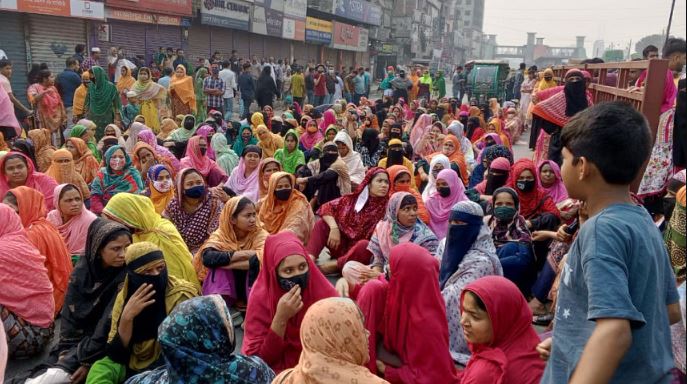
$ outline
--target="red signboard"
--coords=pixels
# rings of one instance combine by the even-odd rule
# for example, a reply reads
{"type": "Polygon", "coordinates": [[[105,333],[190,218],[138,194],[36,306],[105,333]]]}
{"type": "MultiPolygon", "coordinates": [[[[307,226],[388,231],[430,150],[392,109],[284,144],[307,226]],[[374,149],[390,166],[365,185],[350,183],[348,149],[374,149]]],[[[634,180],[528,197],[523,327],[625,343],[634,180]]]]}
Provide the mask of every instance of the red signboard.
{"type": "Polygon", "coordinates": [[[106,0],[106,5],[112,7],[137,11],[147,11],[157,13],[185,16],[192,16],[192,0],[121,0],[106,0]]]}
{"type": "Polygon", "coordinates": [[[358,27],[343,23],[338,22],[334,21],[333,24],[333,28],[332,47],[338,49],[351,50],[355,50],[358,48],[359,40],[359,31],[358,27]]]}

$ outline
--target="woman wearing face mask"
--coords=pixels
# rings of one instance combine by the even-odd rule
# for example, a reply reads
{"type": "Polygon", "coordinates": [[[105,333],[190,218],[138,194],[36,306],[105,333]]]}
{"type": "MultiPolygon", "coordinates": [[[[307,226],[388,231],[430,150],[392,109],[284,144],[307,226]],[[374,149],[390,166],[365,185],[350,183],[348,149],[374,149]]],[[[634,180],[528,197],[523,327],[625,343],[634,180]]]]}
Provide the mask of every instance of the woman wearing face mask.
{"type": "Polygon", "coordinates": [[[190,114],[183,116],[182,121],[177,129],[172,132],[168,139],[164,144],[164,146],[168,147],[175,157],[180,158],[184,157],[188,140],[196,133],[196,120],[194,116],[190,114]]]}
{"type": "Polygon", "coordinates": [[[273,382],[288,384],[309,383],[346,382],[364,384],[389,384],[385,380],[374,375],[365,367],[369,360],[368,342],[362,314],[357,306],[352,300],[343,298],[327,298],[319,301],[311,306],[306,312],[301,326],[304,330],[301,335],[301,342],[303,349],[298,365],[281,373],[273,382]]]}
{"type": "Polygon", "coordinates": [[[44,256],[33,246],[22,225],[21,220],[14,209],[4,204],[0,204],[0,220],[3,224],[0,228],[0,241],[2,248],[0,255],[0,274],[3,278],[2,290],[0,288],[0,310],[3,314],[3,331],[7,336],[7,351],[10,358],[27,358],[40,354],[53,338],[55,312],[52,283],[49,279],[44,256]]]}
{"type": "Polygon", "coordinates": [[[378,133],[375,129],[370,128],[363,130],[361,140],[358,140],[355,145],[355,149],[360,155],[363,164],[366,168],[377,166],[386,152],[387,147],[387,143],[380,140],[378,133]]]}
{"type": "Polygon", "coordinates": [[[414,175],[415,167],[409,159],[404,156],[404,152],[403,143],[398,139],[393,139],[389,141],[387,151],[387,156],[379,161],[378,167],[383,168],[387,168],[396,165],[401,165],[407,168],[410,173],[414,175]]]}
{"type": "Polygon", "coordinates": [[[310,176],[297,178],[296,182],[308,189],[314,191],[314,197],[313,206],[318,207],[328,202],[338,198],[351,192],[351,183],[347,168],[344,162],[339,158],[337,145],[331,142],[324,145],[322,156],[318,159],[308,163],[307,167],[310,172],[310,176]]]}
{"type": "Polygon", "coordinates": [[[518,197],[520,201],[520,213],[527,221],[527,227],[532,231],[546,229],[552,230],[557,227],[560,222],[560,213],[551,196],[542,189],[539,185],[536,168],[533,162],[527,159],[519,159],[512,167],[507,185],[517,191],[518,197]]]}
{"type": "Polygon", "coordinates": [[[146,67],[141,67],[138,72],[138,78],[131,88],[136,93],[136,97],[140,102],[140,113],[145,117],[147,124],[153,131],[158,132],[160,128],[160,111],[161,105],[166,98],[166,91],[164,87],[153,81],[150,69],[146,67]]]}
{"type": "Polygon", "coordinates": [[[389,258],[389,264],[386,274],[366,282],[362,287],[356,299],[365,319],[365,326],[369,333],[369,345],[370,361],[367,365],[371,372],[380,374],[391,383],[459,383],[449,351],[449,344],[445,305],[438,286],[438,263],[427,250],[415,244],[403,243],[392,248],[389,258]]]}
{"type": "Polygon", "coordinates": [[[86,235],[90,224],[98,217],[88,210],[84,204],[84,198],[82,192],[73,184],[59,184],[55,189],[54,197],[56,209],[49,212],[46,219],[53,224],[64,240],[69,252],[72,256],[72,262],[75,264],[84,253],[87,237],[86,235]]]}
{"type": "Polygon", "coordinates": [[[452,135],[447,135],[444,139],[441,146],[441,151],[428,156],[431,162],[432,157],[438,154],[442,154],[448,158],[452,169],[458,173],[463,183],[467,184],[469,177],[469,172],[464,155],[461,150],[460,144],[460,140],[456,137],[452,135]]]}
{"type": "Polygon", "coordinates": [[[434,156],[426,169],[418,164],[418,177],[416,177],[416,182],[420,181],[420,189],[422,192],[422,198],[425,205],[429,198],[436,190],[436,179],[439,172],[445,169],[450,169],[450,160],[444,154],[439,154],[434,156]]]}
{"type": "MultiPolygon", "coordinates": [[[[89,184],[94,180],[100,168],[100,164],[99,162],[88,148],[86,144],[82,139],[76,138],[69,138],[66,142],[65,148],[72,153],[76,172],[79,173],[86,183],[89,184]]],[[[107,151],[105,149],[103,153],[107,151]]]]}
{"type": "Polygon", "coordinates": [[[46,373],[27,382],[42,382],[49,377],[56,382],[71,382],[80,383],[84,381],[92,364],[105,356],[107,334],[110,330],[112,306],[125,276],[124,264],[126,249],[131,243],[131,234],[123,225],[102,219],[96,219],[82,234],[85,243],[85,253],[74,268],[75,273],[70,280],[65,299],[65,305],[61,313],[62,319],[58,344],[53,350],[55,358],[46,360],[47,365],[51,366],[46,373]]]}
{"type": "Polygon", "coordinates": [[[142,194],[149,197],[153,203],[156,213],[161,214],[175,195],[175,189],[173,183],[173,174],[166,165],[159,164],[149,167],[147,175],[147,188],[142,194]]]}
{"type": "Polygon", "coordinates": [[[484,177],[492,161],[499,157],[503,157],[509,160],[510,164],[514,163],[512,152],[506,147],[499,145],[495,145],[490,147],[489,147],[482,151],[479,156],[479,161],[471,173],[468,185],[469,188],[473,188],[478,184],[484,180],[484,177]]]}
{"type": "Polygon", "coordinates": [[[161,353],[157,338],[158,327],[172,310],[180,303],[198,295],[197,288],[189,282],[179,279],[168,273],[165,254],[156,245],[142,240],[131,245],[126,249],[124,283],[113,304],[111,325],[108,337],[107,356],[95,362],[88,373],[87,382],[97,382],[120,383],[133,374],[148,370],[157,363],[161,353]]]}
{"type": "Polygon", "coordinates": [[[225,185],[235,193],[246,197],[256,203],[259,199],[259,188],[260,183],[259,174],[259,169],[261,154],[261,149],[256,145],[250,145],[244,148],[241,158],[237,167],[232,173],[225,185]]]}
{"type": "Polygon", "coordinates": [[[499,156],[490,163],[488,172],[485,179],[474,187],[474,190],[480,194],[480,199],[483,200],[490,201],[492,195],[495,190],[505,185],[509,176],[511,165],[508,159],[499,156]]]}
{"type": "Polygon", "coordinates": [[[340,271],[348,260],[355,260],[368,265],[370,261],[370,254],[366,250],[366,244],[360,241],[370,239],[377,223],[384,217],[388,200],[389,180],[387,172],[380,168],[371,168],[367,173],[365,178],[355,192],[331,201],[321,206],[318,213],[322,218],[315,224],[310,242],[308,244],[308,251],[314,258],[318,257],[324,247],[328,247],[332,259],[319,267],[326,273],[340,271]]]}
{"type": "Polygon", "coordinates": [[[148,183],[147,175],[148,171],[152,166],[161,164],[166,166],[169,170],[174,170],[174,169],[168,159],[160,156],[156,153],[153,147],[143,142],[138,142],[134,148],[132,155],[132,161],[135,167],[142,176],[144,184],[148,183]]]}
{"type": "Polygon", "coordinates": [[[415,188],[413,184],[413,180],[409,171],[403,166],[399,165],[395,165],[386,169],[389,174],[390,184],[390,189],[389,194],[392,195],[397,192],[407,192],[413,195],[416,199],[418,207],[417,213],[420,220],[427,224],[429,223],[429,214],[426,209],[420,193],[415,188]]]}
{"type": "Polygon", "coordinates": [[[34,146],[37,167],[40,172],[45,172],[48,168],[50,166],[52,157],[56,149],[51,143],[51,134],[49,130],[45,128],[41,129],[33,129],[28,132],[28,136],[34,146]]]}
{"type": "Polygon", "coordinates": [[[430,216],[430,221],[429,225],[439,239],[445,238],[448,228],[448,221],[453,205],[458,202],[468,200],[465,194],[465,188],[455,172],[450,169],[444,169],[438,173],[436,181],[436,192],[431,194],[425,204],[430,216]]]}
{"type": "Polygon", "coordinates": [[[132,233],[134,242],[148,241],[154,244],[164,252],[169,274],[199,286],[196,274],[191,262],[192,256],[177,229],[171,222],[157,214],[151,200],[144,196],[127,193],[122,193],[113,197],[103,211],[103,216],[126,226],[132,233]]]}
{"type": "Polygon", "coordinates": [[[295,130],[291,129],[286,134],[284,138],[284,143],[283,147],[277,150],[274,157],[282,166],[285,172],[292,174],[295,174],[296,168],[300,165],[305,164],[305,157],[303,153],[299,148],[299,143],[298,136],[295,130]]]}
{"type": "Polygon", "coordinates": [[[284,145],[284,140],[280,135],[272,133],[265,125],[262,124],[257,127],[256,132],[259,141],[257,145],[262,149],[262,155],[263,159],[273,157],[276,151],[284,145]]]}
{"type": "Polygon", "coordinates": [[[531,313],[524,298],[513,283],[502,277],[488,276],[475,281],[468,285],[461,295],[460,307],[461,319],[466,340],[473,355],[462,372],[461,382],[466,383],[484,382],[495,383],[515,383],[532,384],[539,383],[545,367],[545,362],[540,359],[536,349],[540,339],[531,325],[531,313]]]}
{"type": "Polygon", "coordinates": [[[178,175],[175,196],[166,207],[163,216],[171,221],[175,225],[192,254],[195,254],[200,247],[208,238],[212,232],[218,228],[220,214],[224,205],[222,201],[209,191],[201,174],[193,168],[186,168],[178,175]]]}
{"type": "Polygon", "coordinates": [[[492,238],[497,249],[497,253],[503,269],[503,275],[517,285],[524,294],[529,294],[530,289],[536,275],[531,233],[527,227],[525,218],[520,213],[520,201],[516,191],[508,187],[502,187],[495,191],[493,197],[493,205],[486,222],[492,231],[492,238]]]}
{"type": "Polygon", "coordinates": [[[215,162],[207,156],[207,146],[209,145],[206,139],[201,136],[193,136],[188,142],[186,150],[186,157],[181,159],[181,166],[184,168],[193,168],[202,175],[209,188],[213,188],[224,183],[228,180],[228,176],[224,172],[215,162]]]}
{"type": "Polygon", "coordinates": [[[502,123],[500,119],[496,118],[492,118],[487,125],[484,136],[483,136],[473,144],[478,148],[485,148],[494,145],[502,145],[508,148],[511,148],[510,139],[502,130],[502,123]]]}
{"type": "Polygon", "coordinates": [[[262,198],[266,196],[268,192],[270,178],[273,173],[282,171],[281,165],[276,159],[272,158],[264,158],[260,163],[258,170],[259,190],[259,198],[262,198]]]}
{"type": "Polygon", "coordinates": [[[203,282],[203,295],[218,294],[222,295],[229,305],[236,305],[244,309],[248,298],[249,289],[252,285],[254,277],[248,271],[258,269],[263,256],[264,244],[268,234],[257,219],[255,205],[247,198],[240,196],[229,199],[221,213],[218,227],[194,255],[193,263],[199,279],[203,282]]]}
{"type": "Polygon", "coordinates": [[[257,138],[253,134],[252,128],[248,125],[242,125],[239,130],[239,136],[234,143],[232,147],[233,151],[239,156],[243,155],[243,151],[247,146],[252,145],[256,146],[258,142],[257,138]]]}
{"type": "Polygon", "coordinates": [[[216,155],[216,163],[227,175],[231,174],[238,164],[239,160],[239,156],[231,148],[228,144],[226,136],[221,133],[216,133],[212,136],[210,144],[216,155]]]}
{"type": "Polygon", "coordinates": [[[105,166],[101,168],[96,177],[91,184],[91,211],[97,214],[101,213],[104,207],[112,197],[119,193],[125,192],[130,193],[137,193],[141,191],[145,188],[140,174],[133,165],[129,156],[121,146],[112,146],[105,154],[105,166]]]}
{"type": "Polygon", "coordinates": [[[144,142],[154,149],[155,153],[159,156],[165,159],[165,161],[169,163],[174,171],[178,171],[180,169],[180,165],[179,161],[173,154],[170,150],[165,147],[158,144],[158,140],[155,134],[151,129],[146,128],[142,130],[138,133],[138,142],[144,142]]]}
{"type": "Polygon", "coordinates": [[[490,275],[503,275],[503,271],[492,239],[490,229],[483,221],[483,209],[477,204],[470,201],[462,201],[452,207],[449,219],[449,226],[447,236],[440,244],[437,257],[440,261],[440,271],[439,276],[440,288],[446,305],[449,329],[449,346],[453,360],[463,365],[467,363],[470,353],[461,324],[460,303],[460,296],[465,287],[472,282],[482,277],[490,275]]]}
{"type": "Polygon", "coordinates": [[[323,133],[318,129],[317,122],[308,116],[303,116],[302,121],[302,125],[305,129],[305,131],[300,137],[300,142],[299,144],[302,151],[303,149],[306,158],[310,158],[310,153],[313,148],[320,142],[324,139],[323,133]]]}
{"type": "Polygon", "coordinates": [[[67,149],[59,149],[53,154],[52,163],[45,173],[54,179],[57,183],[62,184],[68,183],[77,186],[84,199],[90,199],[90,191],[86,183],[80,174],[76,172],[72,155],[67,149]]]}
{"type": "Polygon", "coordinates": [[[310,306],[321,299],[338,296],[336,291],[319,270],[297,237],[288,230],[268,237],[265,243],[265,251],[260,272],[252,290],[246,316],[246,323],[242,353],[249,355],[256,355],[261,358],[277,373],[296,365],[302,350],[299,334],[304,316],[310,306]]]}
{"type": "Polygon", "coordinates": [[[31,242],[45,258],[45,264],[48,270],[48,276],[53,285],[53,293],[56,315],[61,310],[70,274],[72,270],[71,256],[64,240],[56,229],[46,218],[48,211],[42,194],[31,188],[23,186],[9,190],[3,197],[3,203],[13,208],[18,213],[27,235],[31,242]]]}
{"type": "Polygon", "coordinates": [[[258,217],[266,230],[271,234],[275,234],[283,231],[288,230],[296,234],[303,243],[307,245],[315,220],[311,207],[306,197],[299,191],[295,187],[295,177],[288,173],[284,172],[276,172],[271,175],[269,181],[269,187],[266,196],[260,199],[257,205],[258,217]]]}

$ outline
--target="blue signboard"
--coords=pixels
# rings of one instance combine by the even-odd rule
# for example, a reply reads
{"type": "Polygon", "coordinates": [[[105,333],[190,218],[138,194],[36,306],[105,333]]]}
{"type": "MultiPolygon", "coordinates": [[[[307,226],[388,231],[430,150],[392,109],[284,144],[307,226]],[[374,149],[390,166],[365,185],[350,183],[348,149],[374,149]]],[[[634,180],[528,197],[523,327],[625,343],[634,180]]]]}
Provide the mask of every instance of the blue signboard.
{"type": "Polygon", "coordinates": [[[365,0],[334,0],[332,13],[339,16],[352,20],[378,26],[382,24],[382,8],[365,0]]]}

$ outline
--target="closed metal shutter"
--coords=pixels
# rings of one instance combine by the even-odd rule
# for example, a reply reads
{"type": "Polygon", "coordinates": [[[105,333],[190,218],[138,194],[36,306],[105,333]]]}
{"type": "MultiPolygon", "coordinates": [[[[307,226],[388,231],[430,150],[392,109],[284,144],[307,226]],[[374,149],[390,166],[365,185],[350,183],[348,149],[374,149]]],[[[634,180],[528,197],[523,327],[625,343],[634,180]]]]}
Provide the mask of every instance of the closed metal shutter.
{"type": "Polygon", "coordinates": [[[244,60],[250,60],[252,57],[250,53],[250,33],[242,31],[234,30],[232,34],[233,36],[233,49],[237,50],[237,56],[240,58],[244,58],[244,60]]]}
{"type": "Polygon", "coordinates": [[[269,36],[264,36],[265,56],[268,58],[273,56],[276,63],[279,59],[283,59],[282,60],[290,55],[290,41],[282,39],[269,36]]]}
{"type": "Polygon", "coordinates": [[[294,49],[293,54],[293,59],[296,60],[299,65],[305,65],[308,60],[308,50],[306,42],[296,41],[292,41],[294,49]]]}
{"type": "MultiPolygon", "coordinates": [[[[110,38],[111,42],[101,42],[102,45],[98,45],[101,49],[104,52],[109,52],[104,48],[115,47],[121,47],[124,51],[126,57],[131,58],[137,55],[146,55],[145,37],[146,31],[146,25],[141,23],[136,23],[118,22],[115,21],[107,23],[110,25],[110,38]]],[[[157,53],[157,47],[148,49],[154,49],[157,53]]],[[[105,53],[101,55],[107,55],[105,53]]]]}
{"type": "MultiPolygon", "coordinates": [[[[87,44],[86,24],[84,20],[75,18],[68,18],[40,15],[28,14],[30,29],[29,43],[30,47],[31,62],[35,64],[46,63],[51,71],[56,74],[62,71],[65,67],[65,60],[74,54],[74,49],[77,44],[87,44]]],[[[101,54],[101,65],[105,63],[106,51],[101,54]]]]}
{"type": "Polygon", "coordinates": [[[186,43],[185,55],[188,61],[194,65],[198,62],[198,58],[208,59],[212,56],[210,40],[210,26],[193,25],[193,27],[189,29],[188,39],[186,43]]]}
{"type": "Polygon", "coordinates": [[[321,62],[320,53],[321,46],[319,45],[311,44],[307,44],[307,58],[306,63],[312,61],[316,63],[321,62]]]}
{"type": "MultiPolygon", "coordinates": [[[[151,61],[153,52],[157,52],[158,47],[171,47],[174,49],[182,48],[181,33],[181,27],[175,26],[153,25],[146,25],[145,42],[146,42],[145,47],[146,63],[151,61]]],[[[190,64],[195,66],[195,61],[189,61],[190,64]]],[[[189,60],[188,55],[186,60],[189,60]]]]}
{"type": "Polygon", "coordinates": [[[338,64],[340,65],[338,67],[344,66],[347,68],[355,64],[356,59],[355,61],[356,52],[344,51],[343,54],[343,62],[338,64]]]}
{"type": "Polygon", "coordinates": [[[250,34],[250,57],[257,56],[258,60],[259,61],[265,57],[264,43],[264,39],[262,35],[250,34]]]}
{"type": "MultiPolygon", "coordinates": [[[[210,31],[211,36],[210,43],[212,52],[216,51],[220,51],[225,59],[227,59],[231,56],[231,52],[234,47],[232,30],[225,28],[215,28],[210,31]]],[[[242,57],[239,52],[238,57],[242,57]]]]}
{"type": "Polygon", "coordinates": [[[337,66],[338,58],[338,50],[327,47],[325,47],[325,56],[323,62],[329,61],[331,65],[337,66]]]}
{"type": "Polygon", "coordinates": [[[29,66],[26,53],[26,48],[23,25],[24,16],[22,14],[13,12],[2,12],[0,15],[0,24],[2,27],[2,33],[0,33],[0,50],[3,50],[12,64],[13,73],[11,78],[12,92],[25,106],[29,105],[26,96],[26,91],[28,87],[27,80],[27,70],[29,66]]]}

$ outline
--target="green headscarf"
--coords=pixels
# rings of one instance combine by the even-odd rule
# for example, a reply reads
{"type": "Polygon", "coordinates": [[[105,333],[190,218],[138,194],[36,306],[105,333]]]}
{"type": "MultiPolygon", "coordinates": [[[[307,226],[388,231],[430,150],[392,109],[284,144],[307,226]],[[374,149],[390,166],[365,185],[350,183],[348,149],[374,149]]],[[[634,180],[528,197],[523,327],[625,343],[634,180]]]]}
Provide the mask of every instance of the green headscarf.
{"type": "Polygon", "coordinates": [[[220,133],[215,133],[212,137],[211,142],[211,146],[215,153],[216,159],[216,163],[225,171],[227,175],[230,175],[234,168],[238,165],[239,159],[238,155],[231,149],[224,134],[220,133]]]}
{"type": "Polygon", "coordinates": [[[181,127],[180,127],[173,131],[170,137],[171,140],[177,142],[185,142],[189,140],[195,133],[198,126],[196,123],[196,119],[194,115],[190,114],[185,115],[182,121],[181,127]],[[184,128],[184,123],[188,118],[193,119],[194,123],[194,128],[191,130],[184,128]]]}
{"type": "Polygon", "coordinates": [[[101,66],[93,66],[91,69],[93,76],[92,82],[88,89],[86,101],[86,108],[88,112],[89,119],[93,121],[96,125],[96,135],[95,140],[99,141],[104,135],[105,126],[114,122],[115,113],[121,113],[121,102],[118,91],[115,85],[108,80],[107,72],[101,66]]]}
{"type": "Polygon", "coordinates": [[[248,125],[243,125],[239,131],[239,135],[236,139],[233,145],[233,150],[238,156],[242,156],[243,151],[246,146],[251,145],[256,145],[258,141],[253,135],[252,128],[248,125]],[[246,144],[241,134],[246,130],[250,132],[250,136],[248,141],[246,144]]]}
{"type": "MultiPolygon", "coordinates": [[[[78,124],[73,126],[70,132],[70,138],[77,138],[82,139],[82,136],[87,133],[88,128],[80,124],[78,124]]],[[[93,139],[89,140],[84,140],[89,149],[94,156],[100,162],[102,158],[100,151],[97,147],[97,145],[93,139]]]]}
{"type": "Polygon", "coordinates": [[[293,174],[295,174],[297,167],[302,164],[305,164],[305,158],[303,152],[298,148],[299,144],[298,134],[294,129],[290,129],[285,135],[285,139],[290,136],[294,138],[296,142],[296,146],[294,152],[288,152],[286,140],[284,140],[284,144],[283,148],[277,150],[274,157],[278,162],[280,162],[284,171],[293,174]]]}
{"type": "Polygon", "coordinates": [[[195,78],[195,82],[194,87],[196,95],[196,117],[197,121],[205,121],[207,114],[207,96],[203,93],[204,87],[204,81],[205,77],[208,73],[207,68],[203,67],[196,72],[195,78]]]}

